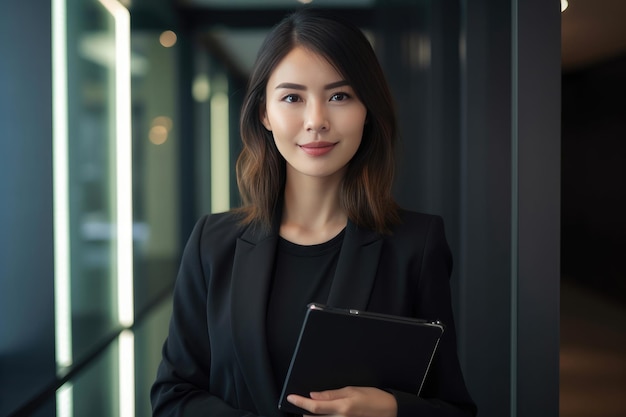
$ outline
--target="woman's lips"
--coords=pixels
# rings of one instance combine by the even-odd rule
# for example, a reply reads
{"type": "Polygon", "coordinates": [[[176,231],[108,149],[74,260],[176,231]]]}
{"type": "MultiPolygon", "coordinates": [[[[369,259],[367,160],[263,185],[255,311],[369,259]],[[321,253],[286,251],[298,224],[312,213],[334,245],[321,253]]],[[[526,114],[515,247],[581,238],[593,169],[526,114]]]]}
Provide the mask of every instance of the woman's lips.
{"type": "Polygon", "coordinates": [[[299,145],[302,150],[309,155],[314,156],[320,156],[326,154],[332,150],[337,143],[325,142],[312,142],[303,145],[299,145]]]}

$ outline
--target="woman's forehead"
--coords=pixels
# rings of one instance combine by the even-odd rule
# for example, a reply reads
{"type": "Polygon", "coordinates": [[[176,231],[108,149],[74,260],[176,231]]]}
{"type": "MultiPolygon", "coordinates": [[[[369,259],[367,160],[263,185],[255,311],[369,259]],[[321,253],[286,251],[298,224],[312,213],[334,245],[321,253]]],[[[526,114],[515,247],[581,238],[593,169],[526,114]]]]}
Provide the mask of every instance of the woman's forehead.
{"type": "Polygon", "coordinates": [[[333,64],[329,62],[328,58],[316,52],[306,48],[299,46],[294,48],[279,61],[270,74],[268,81],[268,85],[286,82],[302,84],[331,83],[340,81],[345,79],[339,72],[333,64]]]}

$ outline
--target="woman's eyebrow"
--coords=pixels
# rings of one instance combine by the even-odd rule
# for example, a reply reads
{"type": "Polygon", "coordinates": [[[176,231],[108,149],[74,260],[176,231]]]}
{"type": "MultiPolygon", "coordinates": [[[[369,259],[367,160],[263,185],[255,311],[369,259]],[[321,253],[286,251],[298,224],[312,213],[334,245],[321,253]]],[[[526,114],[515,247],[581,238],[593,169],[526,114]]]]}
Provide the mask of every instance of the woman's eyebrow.
{"type": "Polygon", "coordinates": [[[339,80],[341,81],[334,82],[326,85],[325,88],[327,90],[333,89],[338,87],[350,85],[349,84],[347,80],[339,80]]]}
{"type": "MultiPolygon", "coordinates": [[[[286,82],[280,84],[276,86],[276,89],[283,89],[306,90],[307,88],[306,86],[299,84],[286,82]]],[[[343,86],[350,85],[346,80],[341,80],[336,82],[331,83],[324,86],[324,89],[328,90],[343,86]]]]}
{"type": "Polygon", "coordinates": [[[276,86],[276,89],[289,89],[302,90],[306,90],[306,86],[298,84],[285,82],[287,83],[282,83],[276,86]]]}

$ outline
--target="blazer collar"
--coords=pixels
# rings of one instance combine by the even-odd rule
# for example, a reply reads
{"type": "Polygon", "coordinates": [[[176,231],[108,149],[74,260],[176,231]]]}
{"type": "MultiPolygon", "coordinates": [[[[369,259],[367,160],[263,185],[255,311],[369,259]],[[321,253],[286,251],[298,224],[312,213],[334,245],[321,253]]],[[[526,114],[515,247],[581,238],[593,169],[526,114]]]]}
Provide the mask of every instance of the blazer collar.
{"type": "MultiPolygon", "coordinates": [[[[281,210],[277,210],[272,229],[268,230],[255,226],[246,228],[237,242],[233,268],[231,300],[232,329],[236,353],[249,389],[259,413],[268,416],[281,415],[277,407],[278,394],[267,348],[266,329],[266,315],[269,292],[271,287],[280,222],[281,210]]],[[[346,230],[334,278],[332,282],[327,304],[338,307],[366,310],[374,283],[382,242],[381,236],[369,230],[361,229],[349,221],[346,230]]]]}
{"type": "Polygon", "coordinates": [[[375,279],[383,240],[380,235],[370,230],[359,228],[349,220],[345,235],[327,303],[331,306],[343,308],[366,310],[375,279]]]}
{"type": "Polygon", "coordinates": [[[231,306],[232,328],[235,351],[251,396],[260,415],[269,416],[281,416],[278,407],[278,393],[267,347],[266,326],[266,318],[267,304],[272,281],[274,262],[277,243],[279,222],[272,229],[266,230],[259,226],[251,225],[246,228],[236,244],[232,275],[231,306]]]}

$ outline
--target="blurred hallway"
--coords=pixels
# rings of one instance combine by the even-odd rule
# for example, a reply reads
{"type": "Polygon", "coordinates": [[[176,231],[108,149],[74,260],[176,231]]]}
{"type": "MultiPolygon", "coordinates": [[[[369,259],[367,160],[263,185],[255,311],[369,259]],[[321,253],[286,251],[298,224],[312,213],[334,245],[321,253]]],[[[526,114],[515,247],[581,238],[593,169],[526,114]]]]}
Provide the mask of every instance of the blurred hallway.
{"type": "Polygon", "coordinates": [[[560,412],[560,417],[626,417],[626,306],[616,301],[607,299],[578,285],[562,281],[561,294],[560,412]]]}
{"type": "Polygon", "coordinates": [[[623,98],[626,93],[626,27],[623,22],[626,11],[626,2],[617,0],[577,0],[562,15],[562,159],[562,205],[561,256],[562,262],[560,336],[560,417],[626,417],[626,292],[624,268],[620,261],[626,247],[626,220],[623,214],[626,207],[626,172],[625,168],[626,152],[624,137],[626,107],[623,98]]]}

